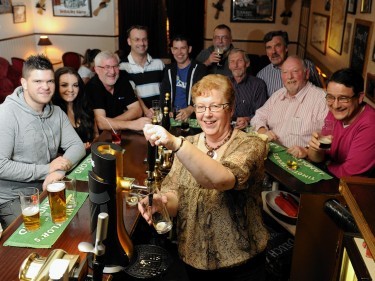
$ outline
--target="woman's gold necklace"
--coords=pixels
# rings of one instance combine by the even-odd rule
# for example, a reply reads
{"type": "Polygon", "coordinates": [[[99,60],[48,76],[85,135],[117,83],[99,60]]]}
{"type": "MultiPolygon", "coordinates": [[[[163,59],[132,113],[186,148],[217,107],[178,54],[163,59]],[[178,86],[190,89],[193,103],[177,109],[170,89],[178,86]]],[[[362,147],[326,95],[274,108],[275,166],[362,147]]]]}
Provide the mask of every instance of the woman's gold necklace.
{"type": "Polygon", "coordinates": [[[216,150],[217,150],[221,147],[226,143],[228,142],[232,135],[233,131],[233,129],[232,128],[229,134],[223,141],[221,144],[214,148],[208,145],[208,144],[206,140],[206,135],[204,135],[204,143],[207,149],[208,149],[207,154],[210,157],[215,159],[216,157],[216,150]]]}

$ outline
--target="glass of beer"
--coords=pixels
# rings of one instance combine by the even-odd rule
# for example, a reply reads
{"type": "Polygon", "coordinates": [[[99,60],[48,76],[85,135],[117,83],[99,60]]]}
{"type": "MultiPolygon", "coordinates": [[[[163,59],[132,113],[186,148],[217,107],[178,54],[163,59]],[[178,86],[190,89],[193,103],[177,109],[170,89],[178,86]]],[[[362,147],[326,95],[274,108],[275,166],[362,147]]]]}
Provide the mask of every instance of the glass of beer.
{"type": "Polygon", "coordinates": [[[220,47],[216,47],[215,50],[215,51],[220,58],[220,60],[217,64],[217,66],[223,66],[223,61],[222,63],[224,53],[224,49],[220,47]]]}
{"type": "Polygon", "coordinates": [[[334,121],[332,120],[325,120],[323,127],[319,135],[319,144],[320,142],[319,148],[324,149],[329,149],[331,148],[332,138],[334,127],[334,121]]]}
{"type": "Polygon", "coordinates": [[[161,199],[161,195],[160,191],[156,191],[153,195],[151,192],[148,196],[148,204],[146,204],[146,207],[150,217],[152,218],[152,222],[154,227],[158,234],[164,234],[168,232],[172,229],[173,225],[172,221],[170,217],[167,209],[165,204],[163,203],[161,199]]]}
{"type": "Polygon", "coordinates": [[[57,181],[55,182],[47,185],[47,190],[50,208],[51,212],[51,216],[53,223],[61,223],[65,221],[67,217],[66,216],[66,202],[65,187],[65,183],[62,181],[57,181]]]}
{"type": "Polygon", "coordinates": [[[25,228],[29,231],[33,231],[39,229],[40,227],[40,222],[39,199],[39,192],[38,188],[32,187],[33,188],[29,188],[28,193],[26,194],[22,192],[19,192],[22,215],[25,228]]]}

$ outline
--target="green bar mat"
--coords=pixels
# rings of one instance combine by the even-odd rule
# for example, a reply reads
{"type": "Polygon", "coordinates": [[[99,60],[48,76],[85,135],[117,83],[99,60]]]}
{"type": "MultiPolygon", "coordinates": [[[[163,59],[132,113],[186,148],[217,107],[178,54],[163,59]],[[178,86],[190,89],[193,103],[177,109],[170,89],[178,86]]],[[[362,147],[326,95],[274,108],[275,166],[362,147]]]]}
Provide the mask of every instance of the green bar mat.
{"type": "Polygon", "coordinates": [[[35,248],[51,248],[68,225],[72,219],[81,207],[88,196],[88,192],[77,192],[77,205],[73,210],[68,208],[66,212],[67,216],[67,220],[60,224],[54,224],[51,219],[50,212],[49,202],[47,196],[40,205],[40,222],[41,226],[38,230],[30,232],[25,230],[23,222],[20,226],[8,239],[3,245],[6,246],[24,247],[35,248]]]}
{"type": "Polygon", "coordinates": [[[88,181],[88,172],[93,169],[92,168],[91,153],[75,168],[66,176],[71,179],[75,178],[77,180],[84,181],[88,181]]]}
{"type": "MultiPolygon", "coordinates": [[[[277,165],[298,179],[306,184],[310,184],[315,183],[323,179],[328,180],[334,178],[328,174],[307,161],[302,159],[297,159],[289,154],[284,150],[281,151],[275,152],[269,154],[268,158],[277,165]],[[288,167],[287,163],[288,159],[297,162],[298,168],[294,170],[288,167]]],[[[272,147],[271,150],[272,152],[272,147]]]]}

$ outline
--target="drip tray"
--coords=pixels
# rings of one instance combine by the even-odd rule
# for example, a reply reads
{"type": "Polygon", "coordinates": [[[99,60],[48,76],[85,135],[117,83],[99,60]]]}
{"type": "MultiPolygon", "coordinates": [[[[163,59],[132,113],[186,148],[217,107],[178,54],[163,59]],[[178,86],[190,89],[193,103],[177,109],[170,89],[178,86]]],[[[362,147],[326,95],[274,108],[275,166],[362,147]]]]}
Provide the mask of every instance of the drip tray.
{"type": "Polygon", "coordinates": [[[153,278],[162,274],[167,270],[170,264],[170,257],[168,251],[158,246],[154,245],[148,245],[136,245],[134,249],[134,255],[130,265],[126,267],[124,271],[129,275],[136,278],[143,279],[153,278]]]}

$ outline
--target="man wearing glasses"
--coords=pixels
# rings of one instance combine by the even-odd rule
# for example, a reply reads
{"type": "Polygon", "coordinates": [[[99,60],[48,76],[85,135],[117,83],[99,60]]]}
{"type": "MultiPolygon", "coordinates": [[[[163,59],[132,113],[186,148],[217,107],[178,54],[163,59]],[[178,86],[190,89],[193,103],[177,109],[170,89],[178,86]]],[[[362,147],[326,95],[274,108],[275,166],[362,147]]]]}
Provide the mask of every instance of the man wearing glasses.
{"type": "Polygon", "coordinates": [[[258,133],[267,134],[269,141],[274,141],[288,148],[287,152],[296,157],[303,158],[307,156],[307,146],[313,132],[321,128],[328,112],[323,89],[315,86],[309,81],[309,71],[302,59],[295,55],[287,57],[281,68],[281,77],[284,87],[277,91],[267,100],[265,104],[256,111],[255,115],[251,120],[251,124],[258,133]]]}
{"type": "Polygon", "coordinates": [[[109,130],[113,129],[118,130],[126,129],[135,130],[142,130],[145,124],[152,122],[148,117],[142,117],[142,109],[135,95],[132,87],[125,72],[120,74],[119,65],[119,59],[117,55],[109,51],[103,51],[96,56],[94,62],[96,75],[86,84],[85,91],[87,98],[91,101],[93,108],[96,122],[100,130],[109,130]]]}
{"type": "Polygon", "coordinates": [[[232,40],[231,30],[228,26],[224,24],[220,24],[214,29],[213,40],[213,45],[201,51],[196,58],[197,61],[206,65],[208,74],[221,74],[230,77],[232,73],[229,69],[228,64],[228,56],[231,49],[233,49],[232,40]],[[219,50],[223,53],[219,56],[219,50]]]}
{"type": "Polygon", "coordinates": [[[338,178],[357,175],[371,177],[375,177],[375,110],[369,105],[364,102],[364,81],[362,76],[354,70],[349,68],[345,68],[335,72],[329,80],[327,88],[326,100],[329,110],[326,120],[332,120],[334,125],[331,148],[327,150],[320,149],[319,132],[314,132],[309,143],[308,158],[315,162],[321,162],[328,160],[327,166],[328,170],[338,178]]]}

